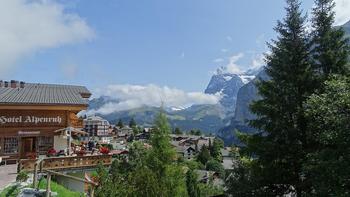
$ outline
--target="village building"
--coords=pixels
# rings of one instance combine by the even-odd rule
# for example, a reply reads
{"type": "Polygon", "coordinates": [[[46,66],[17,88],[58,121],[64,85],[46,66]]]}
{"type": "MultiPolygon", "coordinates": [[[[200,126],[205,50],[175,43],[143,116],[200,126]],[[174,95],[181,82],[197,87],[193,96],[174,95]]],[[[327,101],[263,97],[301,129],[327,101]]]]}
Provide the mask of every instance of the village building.
{"type": "Polygon", "coordinates": [[[101,117],[97,116],[89,116],[83,120],[83,126],[84,130],[87,134],[88,135],[81,138],[83,141],[87,141],[92,140],[101,142],[106,143],[111,143],[109,142],[113,139],[112,132],[113,130],[109,122],[101,117]]]}
{"type": "Polygon", "coordinates": [[[12,80],[11,82],[4,81],[0,81],[0,157],[4,160],[10,160],[15,161],[19,159],[38,156],[47,154],[49,149],[54,148],[58,150],[68,147],[67,137],[65,132],[59,132],[69,130],[71,135],[75,128],[82,128],[83,122],[77,117],[77,113],[88,108],[88,98],[92,95],[84,86],[60,85],[48,84],[28,83],[20,82],[12,80]]]}
{"type": "Polygon", "coordinates": [[[179,157],[181,157],[185,160],[192,160],[198,153],[204,145],[208,147],[209,147],[209,144],[213,142],[215,138],[215,137],[196,136],[192,135],[184,135],[186,134],[181,135],[171,134],[170,136],[172,145],[175,149],[179,157]]]}

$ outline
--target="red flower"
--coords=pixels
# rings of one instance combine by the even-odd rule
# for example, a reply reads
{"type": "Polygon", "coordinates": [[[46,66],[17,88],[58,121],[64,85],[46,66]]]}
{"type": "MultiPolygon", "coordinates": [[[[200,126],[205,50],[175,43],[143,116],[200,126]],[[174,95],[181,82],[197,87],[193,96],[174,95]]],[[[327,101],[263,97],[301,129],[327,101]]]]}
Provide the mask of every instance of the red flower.
{"type": "Polygon", "coordinates": [[[102,147],[99,149],[100,153],[105,154],[107,154],[111,151],[106,147],[102,147]]]}

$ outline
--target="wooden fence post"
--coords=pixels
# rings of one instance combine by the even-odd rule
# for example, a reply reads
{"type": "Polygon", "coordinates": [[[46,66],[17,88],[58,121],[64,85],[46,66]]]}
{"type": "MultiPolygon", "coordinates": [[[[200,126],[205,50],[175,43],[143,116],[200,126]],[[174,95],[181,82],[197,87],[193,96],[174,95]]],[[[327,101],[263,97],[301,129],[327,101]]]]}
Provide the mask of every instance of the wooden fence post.
{"type": "Polygon", "coordinates": [[[38,183],[38,179],[37,181],[38,175],[38,165],[36,162],[34,165],[33,183],[33,188],[36,189],[37,189],[38,183]]]}
{"type": "Polygon", "coordinates": [[[51,173],[48,173],[47,176],[47,182],[46,193],[46,197],[50,197],[51,195],[51,187],[50,189],[51,181],[51,173]]]}
{"type": "Polygon", "coordinates": [[[91,184],[92,188],[91,186],[90,197],[94,197],[94,194],[95,186],[91,184]]]}

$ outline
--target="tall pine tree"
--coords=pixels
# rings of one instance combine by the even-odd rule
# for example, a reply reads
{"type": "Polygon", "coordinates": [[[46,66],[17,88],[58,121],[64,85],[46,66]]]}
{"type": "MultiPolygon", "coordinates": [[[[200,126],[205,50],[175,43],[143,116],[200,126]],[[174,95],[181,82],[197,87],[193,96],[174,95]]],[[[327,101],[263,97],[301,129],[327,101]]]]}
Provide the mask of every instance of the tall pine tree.
{"type": "Polygon", "coordinates": [[[307,124],[303,104],[314,89],[312,80],[313,76],[311,65],[309,60],[310,54],[309,39],[305,30],[305,22],[306,18],[302,13],[299,0],[286,0],[287,4],[286,10],[287,14],[283,21],[279,21],[275,30],[278,34],[278,40],[273,40],[269,47],[272,53],[266,56],[267,65],[266,71],[270,78],[270,81],[263,81],[257,84],[262,99],[253,103],[251,109],[257,116],[256,120],[251,121],[250,125],[262,131],[251,136],[246,136],[244,140],[247,146],[243,150],[249,155],[254,158],[251,175],[255,185],[256,186],[252,194],[256,194],[260,192],[268,196],[280,196],[285,194],[294,193],[298,196],[300,196],[308,191],[307,176],[302,170],[302,164],[306,157],[305,147],[307,147],[306,134],[307,124]]]}
{"type": "Polygon", "coordinates": [[[349,73],[349,69],[346,65],[348,61],[349,55],[349,50],[348,39],[345,38],[345,34],[342,28],[338,27],[334,27],[334,21],[335,13],[333,10],[335,5],[334,0],[315,0],[315,6],[313,9],[312,28],[313,26],[312,37],[312,51],[313,65],[316,72],[316,81],[321,90],[325,81],[333,74],[339,74],[343,75],[349,73]]]}

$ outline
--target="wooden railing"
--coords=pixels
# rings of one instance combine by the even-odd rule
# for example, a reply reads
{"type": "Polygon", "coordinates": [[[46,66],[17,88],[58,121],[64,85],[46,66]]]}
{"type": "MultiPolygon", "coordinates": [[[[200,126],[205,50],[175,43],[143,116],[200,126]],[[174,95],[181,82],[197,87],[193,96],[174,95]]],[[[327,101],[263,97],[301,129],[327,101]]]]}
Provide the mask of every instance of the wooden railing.
{"type": "Polygon", "coordinates": [[[19,171],[25,170],[30,172],[35,170],[35,165],[39,165],[40,170],[63,170],[79,168],[83,168],[96,167],[100,162],[104,165],[111,165],[112,163],[112,155],[91,155],[87,156],[83,156],[65,157],[52,157],[43,159],[39,161],[36,159],[23,159],[19,161],[19,168],[18,166],[19,171]]]}

